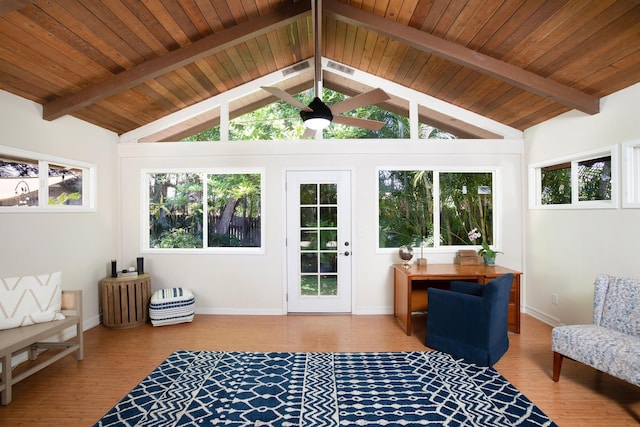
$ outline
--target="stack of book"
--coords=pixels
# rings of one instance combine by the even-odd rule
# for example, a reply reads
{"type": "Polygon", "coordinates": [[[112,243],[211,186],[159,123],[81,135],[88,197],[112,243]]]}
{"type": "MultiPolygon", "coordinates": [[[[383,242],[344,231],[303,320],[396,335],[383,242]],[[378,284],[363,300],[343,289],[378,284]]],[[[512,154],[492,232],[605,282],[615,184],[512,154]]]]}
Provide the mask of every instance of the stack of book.
{"type": "Polygon", "coordinates": [[[480,256],[478,256],[475,250],[459,250],[457,254],[454,259],[454,264],[465,265],[478,265],[482,264],[482,260],[480,256]]]}

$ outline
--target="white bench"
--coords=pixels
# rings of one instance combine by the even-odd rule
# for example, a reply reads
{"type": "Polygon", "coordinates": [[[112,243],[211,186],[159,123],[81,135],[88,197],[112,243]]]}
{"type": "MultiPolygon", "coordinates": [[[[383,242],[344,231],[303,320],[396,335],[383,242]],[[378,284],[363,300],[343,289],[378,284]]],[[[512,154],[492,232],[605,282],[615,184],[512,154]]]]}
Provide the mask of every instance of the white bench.
{"type": "Polygon", "coordinates": [[[0,363],[2,368],[0,388],[0,404],[7,405],[11,402],[13,385],[75,351],[77,360],[83,360],[82,295],[82,291],[62,291],[62,312],[66,319],[3,330],[0,330],[0,363]],[[41,362],[30,367],[14,377],[12,375],[12,357],[26,351],[30,360],[35,361],[40,350],[53,349],[62,350],[51,357],[43,358],[41,362]],[[41,341],[62,333],[65,329],[76,326],[76,340],[64,342],[49,342],[41,341]]]}

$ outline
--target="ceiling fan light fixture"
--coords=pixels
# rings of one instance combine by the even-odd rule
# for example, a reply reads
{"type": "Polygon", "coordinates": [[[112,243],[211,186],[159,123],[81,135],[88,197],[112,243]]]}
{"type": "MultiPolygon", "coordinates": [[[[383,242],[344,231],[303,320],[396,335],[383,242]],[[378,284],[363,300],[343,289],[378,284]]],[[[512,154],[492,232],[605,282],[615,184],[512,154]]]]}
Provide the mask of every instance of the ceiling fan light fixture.
{"type": "Polygon", "coordinates": [[[304,120],[304,125],[308,128],[314,130],[321,130],[329,126],[331,122],[329,119],[322,117],[311,117],[304,120]]]}
{"type": "Polygon", "coordinates": [[[300,115],[303,120],[306,127],[313,130],[321,130],[329,126],[333,119],[333,115],[330,109],[319,98],[315,97],[309,105],[309,108],[313,111],[300,111],[300,115]]]}

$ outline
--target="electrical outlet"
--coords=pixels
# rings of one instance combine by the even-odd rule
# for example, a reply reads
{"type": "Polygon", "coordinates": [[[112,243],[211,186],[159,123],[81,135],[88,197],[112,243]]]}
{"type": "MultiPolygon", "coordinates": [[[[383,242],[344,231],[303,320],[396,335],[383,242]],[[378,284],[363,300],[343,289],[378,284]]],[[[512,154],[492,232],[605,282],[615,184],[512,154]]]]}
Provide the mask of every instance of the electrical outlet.
{"type": "Polygon", "coordinates": [[[554,293],[552,293],[552,303],[553,305],[557,305],[558,303],[558,294],[554,293]]]}

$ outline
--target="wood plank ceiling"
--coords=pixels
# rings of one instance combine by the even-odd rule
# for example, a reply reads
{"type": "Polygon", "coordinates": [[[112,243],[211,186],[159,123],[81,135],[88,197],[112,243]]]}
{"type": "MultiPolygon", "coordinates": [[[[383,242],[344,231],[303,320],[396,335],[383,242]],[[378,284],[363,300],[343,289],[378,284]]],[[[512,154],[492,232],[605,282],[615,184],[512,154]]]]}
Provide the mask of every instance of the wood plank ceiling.
{"type": "MultiPolygon", "coordinates": [[[[120,134],[126,133],[180,110],[313,57],[314,49],[310,0],[146,0],[3,0],[0,4],[0,88],[43,105],[43,118],[50,120],[69,114],[120,134]]],[[[629,0],[322,0],[322,57],[458,106],[521,131],[573,108],[596,115],[600,98],[640,82],[640,2],[629,0]]],[[[422,108],[422,117],[463,136],[487,136],[443,118],[422,108]]],[[[230,117],[275,100],[266,93],[230,107],[230,117]]],[[[209,125],[217,120],[213,117],[173,127],[164,140],[191,132],[188,127],[209,125]]],[[[313,84],[311,71],[281,86],[286,89],[310,88],[313,84]]],[[[348,92],[350,84],[325,72],[324,85],[348,92]]]]}

